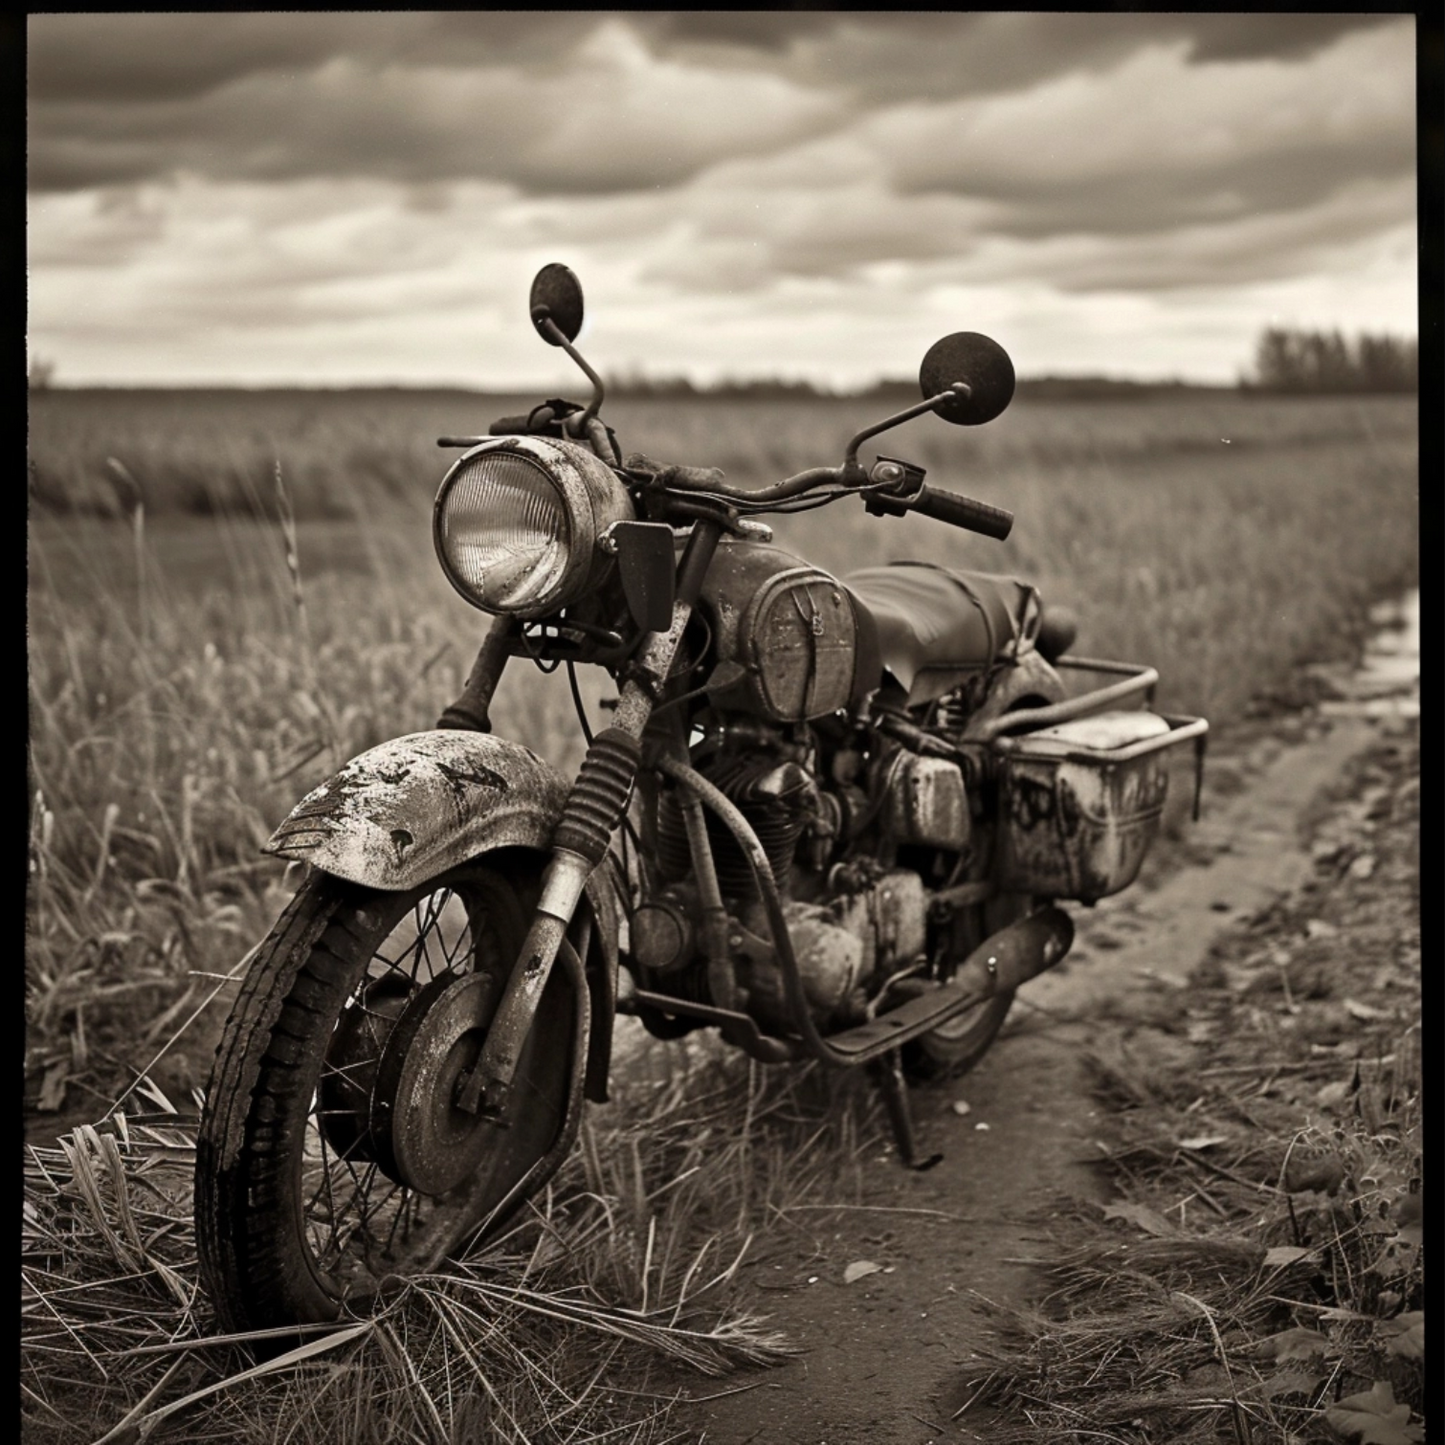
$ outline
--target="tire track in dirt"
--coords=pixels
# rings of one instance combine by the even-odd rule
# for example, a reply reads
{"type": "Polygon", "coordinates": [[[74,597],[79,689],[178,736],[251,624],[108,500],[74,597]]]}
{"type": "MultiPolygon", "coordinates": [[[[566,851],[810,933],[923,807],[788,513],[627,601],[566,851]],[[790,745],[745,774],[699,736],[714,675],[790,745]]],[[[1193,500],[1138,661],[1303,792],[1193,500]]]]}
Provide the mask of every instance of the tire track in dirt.
{"type": "MultiPolygon", "coordinates": [[[[961,1080],[913,1091],[914,1111],[924,1150],[943,1149],[944,1161],[923,1174],[901,1170],[891,1151],[868,1162],[862,1205],[820,1209],[772,1221],[758,1260],[746,1268],[766,1312],[805,1352],[789,1365],[725,1382],[734,1392],[677,1408],[678,1438],[718,1445],[921,1445],[931,1441],[985,1439],[951,1418],[967,1399],[989,1325],[986,1301],[1022,1303],[1035,1283],[1029,1268],[1064,1200],[1105,1198],[1105,1186],[1091,1169],[1096,1117],[1080,1055],[1134,1019],[1159,1015],[1219,937],[1305,882],[1312,862],[1301,836],[1315,799],[1390,723],[1390,686],[1369,685],[1293,723],[1294,746],[1269,736],[1222,761],[1231,795],[1206,802],[1204,816],[1189,834],[1186,863],[1151,887],[1143,883],[1090,909],[1074,907],[1078,942],[1067,964],[1022,989],[1002,1039],[974,1072],[961,1080]],[[848,1285],[844,1270],[860,1260],[882,1267],[848,1285]]],[[[694,1398],[718,1391],[691,1378],[670,1383],[694,1398]]]]}

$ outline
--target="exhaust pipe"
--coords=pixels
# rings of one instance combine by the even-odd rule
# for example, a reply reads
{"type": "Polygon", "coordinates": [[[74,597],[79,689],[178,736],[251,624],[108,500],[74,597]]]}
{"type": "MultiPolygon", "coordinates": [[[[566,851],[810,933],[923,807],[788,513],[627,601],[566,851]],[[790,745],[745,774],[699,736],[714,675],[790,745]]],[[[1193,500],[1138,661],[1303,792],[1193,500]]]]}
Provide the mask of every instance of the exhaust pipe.
{"type": "Polygon", "coordinates": [[[955,986],[978,989],[984,996],[1011,991],[1055,966],[1067,955],[1074,938],[1074,928],[1071,916],[1058,907],[1051,905],[1040,909],[989,937],[973,951],[955,973],[952,982],[955,986]]]}

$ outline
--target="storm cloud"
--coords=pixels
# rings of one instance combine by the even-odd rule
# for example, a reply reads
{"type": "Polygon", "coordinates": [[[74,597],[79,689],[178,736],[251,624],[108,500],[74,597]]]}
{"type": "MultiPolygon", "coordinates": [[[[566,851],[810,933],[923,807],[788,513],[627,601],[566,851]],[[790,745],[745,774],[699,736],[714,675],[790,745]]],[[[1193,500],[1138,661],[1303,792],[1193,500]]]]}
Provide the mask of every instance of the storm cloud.
{"type": "MultiPolygon", "coordinates": [[[[124,351],[125,335],[160,339],[190,317],[247,344],[213,349],[219,381],[231,356],[277,357],[268,377],[285,372],[286,325],[356,324],[396,338],[395,356],[434,355],[436,370],[412,380],[485,379],[503,367],[504,344],[425,348],[423,330],[460,309],[483,327],[539,260],[569,259],[594,289],[604,281],[627,320],[612,332],[633,365],[653,365],[642,320],[708,318],[710,348],[736,346],[738,369],[772,355],[836,381],[889,363],[779,338],[776,318],[800,293],[840,311],[817,328],[825,336],[891,305],[901,327],[960,294],[1012,316],[1019,298],[1136,294],[1164,300],[1233,286],[1242,317],[1313,276],[1318,308],[1384,306],[1398,328],[1412,319],[1415,143],[1414,20],[1404,15],[781,12],[355,12],[31,15],[26,35],[31,343],[75,376],[124,351]]],[[[1189,335],[1177,338],[1181,369],[1220,375],[1226,363],[1217,325],[1193,330],[1212,339],[1191,364],[1189,335]]],[[[1350,315],[1260,316],[1254,319],[1350,325],[1350,315]]],[[[152,344],[142,369],[159,379],[170,364],[152,344]]],[[[196,336],[175,349],[204,368],[196,336]]],[[[1233,341],[1242,360],[1253,341],[1248,326],[1233,341]]],[[[338,350],[328,380],[348,379],[338,350]]]]}
{"type": "MultiPolygon", "coordinates": [[[[1089,77],[1114,76],[1142,51],[1183,56],[1181,83],[1194,97],[1216,91],[1219,77],[1191,82],[1188,71],[1217,70],[1223,61],[1273,65],[1281,88],[1314,86],[1319,110],[1338,92],[1305,74],[1301,62],[1343,37],[1380,29],[1379,16],[882,15],[794,12],[362,14],[42,15],[29,22],[30,186],[53,191],[158,178],[181,170],[219,180],[346,174],[405,180],[500,178],[541,193],[593,192],[675,184],[725,155],[781,149],[801,136],[856,123],[870,111],[941,110],[934,123],[948,128],[954,110],[1009,92],[1020,105],[1073,89],[1108,134],[1123,115],[1142,123],[1136,96],[1120,94],[1115,116],[1090,95],[1089,77]]],[[[1015,160],[1004,122],[976,146],[943,136],[919,135],[953,182],[1015,160]]],[[[1178,95],[1159,95],[1166,132],[1182,133],[1195,117],[1177,114],[1178,95]]],[[[1059,137],[1081,144],[1093,138],[1094,124],[1059,137]]],[[[1412,43],[1398,22],[1386,50],[1412,43]]]]}

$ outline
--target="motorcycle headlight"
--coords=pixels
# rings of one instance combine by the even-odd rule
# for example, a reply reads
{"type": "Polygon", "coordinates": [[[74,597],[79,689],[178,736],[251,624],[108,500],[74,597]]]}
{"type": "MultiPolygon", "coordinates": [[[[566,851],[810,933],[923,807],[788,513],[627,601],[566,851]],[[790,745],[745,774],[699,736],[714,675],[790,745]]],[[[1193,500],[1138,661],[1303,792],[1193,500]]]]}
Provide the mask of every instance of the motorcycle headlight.
{"type": "Polygon", "coordinates": [[[614,561],[596,545],[601,534],[613,522],[635,518],[631,501],[621,480],[589,451],[575,444],[536,437],[509,436],[485,441],[464,455],[448,472],[439,489],[434,510],[434,539],[439,560],[450,582],[467,601],[485,612],[531,618],[551,615],[599,586],[614,561]]]}

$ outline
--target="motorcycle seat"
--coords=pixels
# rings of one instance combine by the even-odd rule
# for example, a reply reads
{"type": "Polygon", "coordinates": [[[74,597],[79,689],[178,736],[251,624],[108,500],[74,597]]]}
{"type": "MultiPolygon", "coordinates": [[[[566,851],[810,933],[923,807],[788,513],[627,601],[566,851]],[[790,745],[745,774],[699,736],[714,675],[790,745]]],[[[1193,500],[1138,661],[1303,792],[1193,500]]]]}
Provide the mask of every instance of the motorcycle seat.
{"type": "Polygon", "coordinates": [[[900,562],[855,570],[840,579],[873,618],[877,628],[883,667],[897,679],[914,703],[942,695],[964,679],[1006,657],[1015,657],[1035,646],[1043,613],[1037,589],[1013,577],[952,569],[921,562],[900,562]]]}

